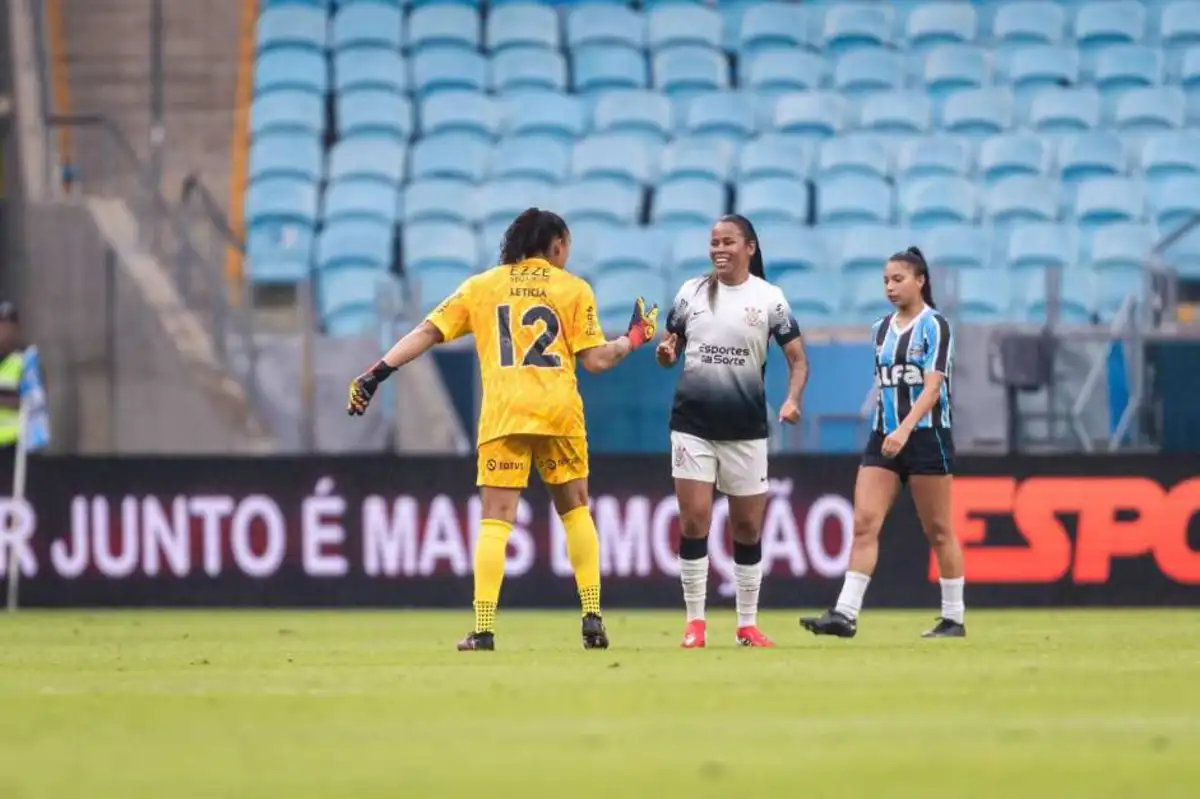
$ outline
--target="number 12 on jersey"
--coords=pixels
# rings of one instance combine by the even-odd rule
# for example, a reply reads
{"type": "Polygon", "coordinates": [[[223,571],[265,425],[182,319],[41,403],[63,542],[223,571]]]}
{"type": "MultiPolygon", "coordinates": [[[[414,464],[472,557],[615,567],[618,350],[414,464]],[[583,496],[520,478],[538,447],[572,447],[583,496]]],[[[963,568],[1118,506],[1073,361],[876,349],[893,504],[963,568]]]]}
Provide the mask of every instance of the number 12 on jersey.
{"type": "MultiPolygon", "coordinates": [[[[560,320],[551,308],[541,305],[528,308],[520,318],[521,327],[534,327],[539,321],[544,325],[544,329],[525,353],[520,365],[545,368],[561,368],[561,357],[546,350],[556,341],[561,332],[560,320]]],[[[511,306],[506,304],[497,306],[497,325],[501,367],[513,367],[516,362],[516,349],[512,333],[511,306]]]]}

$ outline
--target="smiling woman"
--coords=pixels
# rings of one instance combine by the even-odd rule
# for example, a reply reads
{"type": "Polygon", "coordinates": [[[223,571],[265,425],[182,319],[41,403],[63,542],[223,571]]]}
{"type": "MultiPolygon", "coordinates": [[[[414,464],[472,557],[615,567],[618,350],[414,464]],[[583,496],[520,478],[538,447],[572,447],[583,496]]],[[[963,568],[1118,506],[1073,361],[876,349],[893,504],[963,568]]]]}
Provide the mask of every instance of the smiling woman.
{"type": "Polygon", "coordinates": [[[659,364],[670,369],[682,353],[686,360],[677,386],[670,421],[673,469],[681,521],[680,570],[687,615],[683,646],[690,649],[706,647],[705,609],[709,568],[708,539],[713,513],[714,489],[727,495],[733,535],[738,622],[736,638],[739,645],[757,647],[774,646],[757,628],[757,611],[762,575],[761,530],[768,490],[767,457],[768,423],[764,379],[768,342],[773,337],[788,358],[790,372],[789,389],[779,415],[779,422],[793,424],[799,420],[801,394],[807,379],[808,368],[800,333],[783,293],[764,279],[763,253],[754,227],[745,216],[723,216],[712,229],[709,249],[713,270],[708,275],[687,281],[679,291],[667,321],[667,334],[656,352],[659,364]]]}

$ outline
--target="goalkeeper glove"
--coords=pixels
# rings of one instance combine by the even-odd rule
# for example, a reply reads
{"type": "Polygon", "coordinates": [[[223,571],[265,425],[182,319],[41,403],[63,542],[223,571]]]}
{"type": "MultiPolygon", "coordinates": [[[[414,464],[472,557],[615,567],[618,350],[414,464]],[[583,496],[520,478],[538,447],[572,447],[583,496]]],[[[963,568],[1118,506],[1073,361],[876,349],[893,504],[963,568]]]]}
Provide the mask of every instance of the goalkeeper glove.
{"type": "Polygon", "coordinates": [[[347,411],[350,416],[363,415],[380,384],[396,370],[381,359],[370,370],[355,378],[349,386],[347,411]]]}
{"type": "Polygon", "coordinates": [[[653,305],[647,310],[644,299],[639,297],[636,301],[628,330],[626,334],[630,341],[633,349],[636,349],[655,337],[657,329],[658,305],[653,305]]]}

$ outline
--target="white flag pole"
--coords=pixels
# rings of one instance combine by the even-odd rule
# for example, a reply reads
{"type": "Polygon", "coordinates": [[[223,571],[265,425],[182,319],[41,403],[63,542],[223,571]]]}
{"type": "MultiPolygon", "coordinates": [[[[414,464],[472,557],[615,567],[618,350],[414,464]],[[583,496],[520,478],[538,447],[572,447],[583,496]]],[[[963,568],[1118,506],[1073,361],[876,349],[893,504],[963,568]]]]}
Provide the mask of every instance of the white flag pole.
{"type": "MultiPolygon", "coordinates": [[[[15,503],[24,500],[26,484],[26,467],[27,455],[25,430],[26,426],[27,409],[25,401],[22,397],[19,408],[18,429],[19,433],[14,456],[12,496],[15,503]]],[[[6,529],[5,536],[8,547],[7,558],[7,611],[11,613],[17,611],[18,602],[19,572],[18,551],[10,531],[6,529]]]]}

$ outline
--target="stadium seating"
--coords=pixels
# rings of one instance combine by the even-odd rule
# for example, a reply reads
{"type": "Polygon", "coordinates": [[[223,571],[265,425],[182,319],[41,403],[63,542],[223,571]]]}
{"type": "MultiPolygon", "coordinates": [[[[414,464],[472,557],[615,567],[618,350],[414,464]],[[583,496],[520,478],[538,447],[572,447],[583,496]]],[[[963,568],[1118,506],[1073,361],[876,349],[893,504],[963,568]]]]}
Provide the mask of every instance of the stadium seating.
{"type": "MultiPolygon", "coordinates": [[[[1045,291],[1032,288],[1051,265],[1071,271],[1062,285],[1084,292],[1064,320],[1105,319],[1119,307],[1120,291],[1141,292],[1140,265],[1153,244],[1200,211],[1200,3],[1195,0],[1032,0],[852,2],[557,2],[451,3],[380,0],[281,2],[262,3],[256,41],[246,214],[249,277],[267,284],[317,278],[330,331],[371,324],[369,303],[322,272],[384,269],[420,284],[423,306],[453,278],[487,265],[507,221],[531,202],[559,209],[576,230],[575,267],[605,291],[638,292],[632,279],[605,276],[612,265],[639,262],[637,283],[656,296],[705,267],[707,227],[723,212],[745,212],[759,226],[770,272],[786,283],[807,324],[858,325],[881,307],[879,286],[862,276],[899,245],[922,243],[935,266],[958,270],[961,315],[976,321],[1023,322],[1044,318],[1045,291]],[[612,241],[641,242],[658,259],[615,258],[612,241]],[[344,236],[362,226],[368,239],[351,245],[344,236]]],[[[1195,275],[1200,260],[1181,244],[1178,267],[1195,275]]],[[[605,320],[617,320],[615,300],[601,309],[605,320]]]]}

